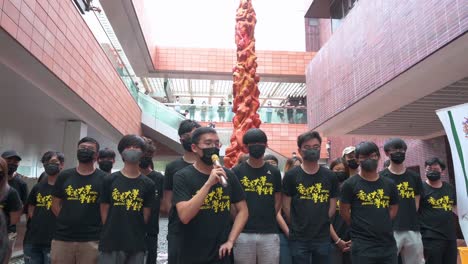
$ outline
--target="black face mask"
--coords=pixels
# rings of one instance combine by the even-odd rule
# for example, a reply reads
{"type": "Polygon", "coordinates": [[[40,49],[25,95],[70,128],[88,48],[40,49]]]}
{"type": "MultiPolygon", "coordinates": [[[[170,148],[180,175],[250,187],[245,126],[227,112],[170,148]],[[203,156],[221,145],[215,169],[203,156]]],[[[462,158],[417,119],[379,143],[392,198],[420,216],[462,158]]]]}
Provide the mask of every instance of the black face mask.
{"type": "Polygon", "coordinates": [[[426,173],[426,177],[427,177],[429,181],[438,181],[441,177],[441,173],[437,171],[430,171],[426,173]]]}
{"type": "Polygon", "coordinates": [[[77,154],[77,158],[80,163],[88,163],[93,161],[95,152],[93,150],[89,149],[78,149],[77,154]]]}
{"type": "Polygon", "coordinates": [[[142,157],[140,160],[139,167],[143,169],[145,169],[152,164],[152,157],[142,157]]]}
{"type": "Polygon", "coordinates": [[[215,147],[209,147],[211,148],[206,148],[202,149],[203,151],[203,156],[201,157],[201,161],[207,165],[211,166],[212,164],[213,166],[213,162],[211,157],[215,154],[218,156],[219,156],[219,149],[215,147]]]}
{"type": "Polygon", "coordinates": [[[356,161],[355,159],[352,159],[347,161],[348,167],[354,170],[358,168],[359,166],[359,165],[356,161]]]}
{"type": "Polygon", "coordinates": [[[391,153],[390,156],[391,161],[395,163],[396,164],[402,164],[404,162],[405,158],[405,152],[393,152],[395,153],[391,153]]]}
{"type": "Polygon", "coordinates": [[[113,167],[113,162],[110,160],[105,160],[98,162],[99,166],[99,167],[102,171],[110,173],[113,167]]]}
{"type": "Polygon", "coordinates": [[[60,171],[59,165],[58,164],[50,163],[52,164],[48,164],[44,165],[44,168],[47,175],[57,175],[60,171]]]}
{"type": "Polygon", "coordinates": [[[189,152],[193,152],[191,147],[192,143],[191,139],[182,139],[181,142],[182,140],[182,145],[185,151],[189,152]]]}
{"type": "Polygon", "coordinates": [[[248,146],[249,154],[252,157],[256,159],[257,159],[261,158],[264,154],[266,149],[266,146],[265,145],[255,144],[256,145],[252,145],[248,146]]]}
{"type": "Polygon", "coordinates": [[[342,172],[342,171],[340,172],[335,172],[335,176],[336,175],[338,180],[340,183],[344,181],[348,178],[348,174],[346,172],[342,172]]]}
{"type": "Polygon", "coordinates": [[[8,175],[13,175],[13,173],[17,171],[18,167],[18,165],[14,164],[8,164],[8,175]]]}
{"type": "Polygon", "coordinates": [[[376,170],[378,165],[378,160],[376,160],[368,158],[367,160],[361,161],[361,163],[360,165],[362,170],[366,171],[367,172],[372,172],[376,170]]]}
{"type": "Polygon", "coordinates": [[[307,149],[302,151],[303,153],[303,158],[305,161],[309,161],[314,162],[319,160],[320,156],[320,150],[318,149],[307,149]]]}

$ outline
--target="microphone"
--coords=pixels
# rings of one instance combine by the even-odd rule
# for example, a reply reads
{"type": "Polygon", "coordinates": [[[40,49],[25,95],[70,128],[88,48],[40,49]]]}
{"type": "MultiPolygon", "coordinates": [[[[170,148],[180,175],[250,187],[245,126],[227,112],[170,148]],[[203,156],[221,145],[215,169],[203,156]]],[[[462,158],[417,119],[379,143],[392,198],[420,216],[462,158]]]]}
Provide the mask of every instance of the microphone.
{"type": "MultiPolygon", "coordinates": [[[[214,165],[221,167],[223,166],[220,164],[218,155],[214,154],[211,157],[212,160],[214,165]]],[[[227,187],[228,185],[228,183],[225,177],[224,176],[220,176],[221,181],[221,185],[224,187],[227,187]]]]}

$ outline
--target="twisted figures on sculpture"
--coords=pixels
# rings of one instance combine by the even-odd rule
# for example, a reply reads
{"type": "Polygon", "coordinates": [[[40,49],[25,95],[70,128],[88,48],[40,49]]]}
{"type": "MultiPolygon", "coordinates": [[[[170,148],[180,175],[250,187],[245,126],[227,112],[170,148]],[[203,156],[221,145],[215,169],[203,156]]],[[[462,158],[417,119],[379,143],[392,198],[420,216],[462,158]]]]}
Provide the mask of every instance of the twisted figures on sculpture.
{"type": "Polygon", "coordinates": [[[242,148],[242,138],[246,131],[254,127],[258,128],[261,122],[257,111],[260,106],[258,84],[260,78],[256,73],[257,65],[255,51],[255,40],[254,33],[256,22],[256,15],[252,5],[251,0],[241,0],[236,16],[236,23],[235,38],[237,49],[237,63],[233,70],[233,95],[234,99],[233,106],[233,112],[236,114],[233,120],[234,132],[230,139],[231,145],[227,148],[224,160],[226,167],[233,167],[236,163],[240,155],[244,154],[242,148]]]}

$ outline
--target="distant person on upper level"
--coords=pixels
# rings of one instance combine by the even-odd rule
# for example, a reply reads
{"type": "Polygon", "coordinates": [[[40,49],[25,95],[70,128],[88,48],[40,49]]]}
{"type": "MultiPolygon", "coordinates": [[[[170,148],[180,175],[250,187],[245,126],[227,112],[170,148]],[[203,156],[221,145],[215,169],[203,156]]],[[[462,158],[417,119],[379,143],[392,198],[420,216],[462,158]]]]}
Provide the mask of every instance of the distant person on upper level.
{"type": "Polygon", "coordinates": [[[287,114],[288,122],[292,124],[294,123],[294,107],[289,100],[286,104],[286,110],[287,114]]]}
{"type": "Polygon", "coordinates": [[[270,123],[272,122],[272,118],[273,110],[271,106],[272,106],[272,102],[270,101],[268,101],[266,111],[266,123],[270,123]]]}
{"type": "Polygon", "coordinates": [[[224,122],[225,120],[225,115],[226,109],[224,101],[224,99],[222,99],[218,106],[218,110],[219,122],[224,122]]]}
{"type": "Polygon", "coordinates": [[[230,122],[232,121],[233,117],[233,109],[232,102],[230,101],[228,102],[227,113],[227,121],[230,122]]]}
{"type": "Polygon", "coordinates": [[[191,120],[195,120],[195,115],[196,107],[194,103],[194,99],[192,98],[191,97],[190,102],[189,111],[190,115],[189,119],[191,120]]]}
{"type": "Polygon", "coordinates": [[[202,102],[201,111],[201,121],[204,121],[202,122],[206,121],[207,108],[206,103],[205,101],[202,102]]]}
{"type": "Polygon", "coordinates": [[[306,109],[304,105],[303,104],[302,100],[300,100],[296,108],[296,123],[301,124],[307,123],[305,121],[305,115],[306,109]]]}
{"type": "Polygon", "coordinates": [[[179,95],[178,97],[177,95],[174,103],[174,109],[177,113],[181,114],[181,110],[180,101],[179,95]]]}
{"type": "Polygon", "coordinates": [[[282,122],[286,121],[284,119],[284,110],[285,112],[284,106],[284,102],[281,102],[279,106],[281,107],[276,110],[277,112],[278,117],[280,118],[281,122],[282,122]]]}

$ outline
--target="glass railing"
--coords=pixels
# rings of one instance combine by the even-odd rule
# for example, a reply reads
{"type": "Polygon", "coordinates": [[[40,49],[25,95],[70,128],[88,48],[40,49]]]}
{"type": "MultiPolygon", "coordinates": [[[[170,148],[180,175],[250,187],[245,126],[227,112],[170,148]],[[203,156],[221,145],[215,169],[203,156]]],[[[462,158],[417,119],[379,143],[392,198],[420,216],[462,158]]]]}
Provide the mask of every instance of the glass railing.
{"type": "Polygon", "coordinates": [[[179,125],[185,118],[183,115],[176,113],[174,109],[166,106],[158,101],[154,99],[149,96],[142,93],[139,93],[137,97],[138,103],[143,112],[168,125],[176,129],[177,129],[179,125]]]}
{"type": "MultiPolygon", "coordinates": [[[[178,113],[182,116],[193,120],[205,122],[231,122],[234,116],[230,106],[221,107],[217,105],[181,104],[167,103],[165,105],[174,110],[172,111],[178,113]]],[[[269,107],[265,106],[259,108],[258,112],[263,123],[273,123],[296,124],[307,124],[307,112],[305,107],[281,107],[273,106],[269,107]]]]}
{"type": "Polygon", "coordinates": [[[99,43],[107,57],[134,99],[138,101],[138,88],[136,85],[138,78],[133,74],[133,70],[128,67],[128,60],[125,55],[106,16],[103,12],[90,12],[83,16],[83,17],[99,43]]]}

